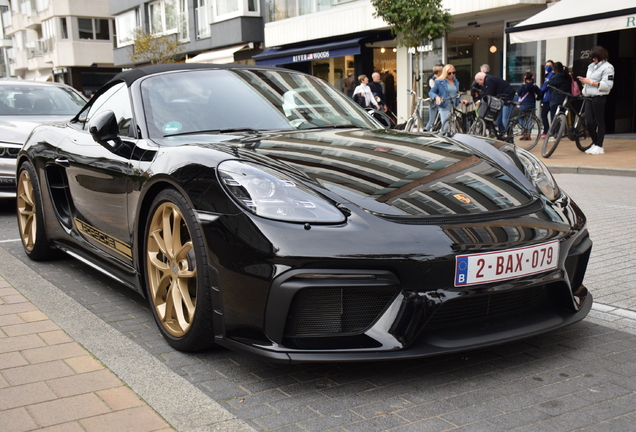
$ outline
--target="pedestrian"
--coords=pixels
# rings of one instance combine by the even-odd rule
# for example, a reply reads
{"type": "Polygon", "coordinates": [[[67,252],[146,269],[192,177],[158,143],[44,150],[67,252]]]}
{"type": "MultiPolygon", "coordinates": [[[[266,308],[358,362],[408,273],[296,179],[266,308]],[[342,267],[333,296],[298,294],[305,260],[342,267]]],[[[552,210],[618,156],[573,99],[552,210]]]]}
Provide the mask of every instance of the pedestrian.
{"type": "MultiPolygon", "coordinates": [[[[442,124],[443,124],[446,119],[450,117],[452,111],[460,102],[459,98],[448,100],[442,100],[444,99],[453,98],[459,94],[460,84],[456,77],[456,69],[451,63],[444,66],[440,76],[436,79],[433,87],[429,92],[429,96],[434,98],[436,106],[438,107],[442,124]]],[[[461,103],[465,105],[467,101],[461,99],[461,103]]]]}
{"type": "MultiPolygon", "coordinates": [[[[541,136],[542,139],[546,137],[549,129],[549,125],[548,115],[550,111],[550,105],[549,101],[550,91],[548,87],[551,79],[554,75],[553,69],[554,63],[552,60],[547,60],[545,63],[545,77],[544,82],[541,88],[543,95],[541,106],[541,118],[543,125],[543,132],[541,136]]],[[[550,117],[550,122],[552,119],[550,117]]]]}
{"type": "MultiPolygon", "coordinates": [[[[430,130],[437,116],[438,112],[438,108],[433,99],[429,103],[429,119],[425,127],[425,130],[430,130]]],[[[440,76],[443,70],[443,66],[441,65],[434,66],[431,75],[428,77],[429,95],[430,98],[430,90],[434,87],[436,79],[440,76]]]]}
{"type": "Polygon", "coordinates": [[[609,55],[606,49],[600,46],[595,46],[589,52],[592,62],[588,67],[585,77],[578,76],[578,80],[584,85],[582,94],[592,99],[586,100],[585,115],[586,126],[593,142],[591,147],[585,153],[595,155],[604,153],[603,143],[605,132],[605,124],[604,113],[607,97],[613,86],[614,82],[614,67],[608,61],[609,55]]]}
{"type": "Polygon", "coordinates": [[[373,95],[371,89],[368,85],[369,83],[369,78],[363,74],[358,77],[360,84],[354,89],[353,96],[354,101],[360,105],[365,108],[369,107],[373,107],[379,111],[380,107],[373,95]]]}
{"type": "MultiPolygon", "coordinates": [[[[481,99],[481,95],[483,88],[475,81],[474,80],[471,86],[471,95],[473,98],[473,102],[477,102],[481,99]]],[[[490,66],[487,64],[482,64],[480,67],[480,72],[482,72],[486,74],[490,74],[490,66]]]]}
{"type": "MultiPolygon", "coordinates": [[[[522,103],[519,108],[523,111],[528,110],[534,111],[536,108],[536,101],[541,100],[543,95],[543,93],[539,87],[535,84],[533,72],[527,71],[524,76],[524,82],[517,91],[518,100],[522,103]]],[[[527,140],[531,139],[531,135],[520,137],[520,140],[527,140]]]]}
{"type": "Polygon", "coordinates": [[[372,72],[372,81],[368,84],[374,96],[376,101],[384,112],[388,111],[384,89],[383,83],[381,80],[381,76],[379,72],[372,72]]]}
{"type": "MultiPolygon", "coordinates": [[[[497,118],[497,125],[500,132],[503,133],[506,129],[512,106],[508,101],[514,101],[515,92],[514,88],[506,81],[499,77],[484,73],[485,72],[480,72],[475,75],[475,81],[481,88],[481,97],[486,95],[504,99],[504,104],[502,109],[497,118]]],[[[481,101],[477,100],[475,105],[479,105],[481,101]]]]}
{"type": "MultiPolygon", "coordinates": [[[[562,91],[569,94],[571,92],[572,84],[572,80],[567,68],[560,62],[555,62],[553,69],[554,74],[550,81],[549,85],[562,91]]],[[[558,106],[562,105],[565,100],[566,96],[555,91],[550,91],[549,100],[551,119],[554,119],[558,106]]]]}

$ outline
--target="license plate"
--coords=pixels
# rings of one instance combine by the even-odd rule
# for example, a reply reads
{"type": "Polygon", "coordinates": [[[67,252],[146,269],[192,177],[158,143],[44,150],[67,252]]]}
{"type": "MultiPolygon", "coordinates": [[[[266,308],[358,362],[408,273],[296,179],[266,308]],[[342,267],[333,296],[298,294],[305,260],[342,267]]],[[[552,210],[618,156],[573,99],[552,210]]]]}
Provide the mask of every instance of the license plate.
{"type": "Polygon", "coordinates": [[[512,249],[500,252],[480,253],[456,256],[455,286],[462,286],[485,283],[515,278],[534,274],[557,268],[559,249],[559,241],[555,241],[539,245],[521,248],[512,249]]]}

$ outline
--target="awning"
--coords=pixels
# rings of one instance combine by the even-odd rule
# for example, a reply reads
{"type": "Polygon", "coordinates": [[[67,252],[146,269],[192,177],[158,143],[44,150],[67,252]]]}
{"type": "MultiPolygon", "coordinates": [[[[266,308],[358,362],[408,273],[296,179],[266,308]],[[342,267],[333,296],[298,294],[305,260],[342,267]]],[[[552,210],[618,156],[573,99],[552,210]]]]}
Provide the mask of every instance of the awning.
{"type": "Polygon", "coordinates": [[[357,55],[361,53],[360,42],[361,38],[356,38],[347,40],[295,48],[287,49],[272,49],[252,57],[258,65],[276,65],[303,62],[322,59],[341,57],[348,55],[357,55]]]}
{"type": "Polygon", "coordinates": [[[243,49],[249,47],[249,44],[242,44],[223,49],[215,50],[202,53],[192,58],[186,59],[186,63],[207,63],[226,64],[234,62],[234,53],[243,49]]]}
{"type": "Polygon", "coordinates": [[[505,30],[509,35],[511,43],[521,43],[599,33],[625,29],[636,28],[636,8],[633,0],[601,0],[597,1],[579,0],[562,0],[545,10],[514,26],[505,30]]]}

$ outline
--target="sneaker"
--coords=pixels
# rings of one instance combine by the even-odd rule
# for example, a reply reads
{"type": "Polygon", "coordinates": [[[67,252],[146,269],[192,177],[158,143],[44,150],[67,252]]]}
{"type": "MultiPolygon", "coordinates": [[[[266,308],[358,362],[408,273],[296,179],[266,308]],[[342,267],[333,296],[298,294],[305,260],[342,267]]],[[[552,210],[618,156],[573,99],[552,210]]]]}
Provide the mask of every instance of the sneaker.
{"type": "Polygon", "coordinates": [[[542,133],[540,136],[540,139],[545,139],[546,135],[546,133],[542,133]]]}
{"type": "Polygon", "coordinates": [[[605,153],[603,147],[598,146],[594,144],[585,152],[585,153],[593,155],[603,154],[605,153]]]}

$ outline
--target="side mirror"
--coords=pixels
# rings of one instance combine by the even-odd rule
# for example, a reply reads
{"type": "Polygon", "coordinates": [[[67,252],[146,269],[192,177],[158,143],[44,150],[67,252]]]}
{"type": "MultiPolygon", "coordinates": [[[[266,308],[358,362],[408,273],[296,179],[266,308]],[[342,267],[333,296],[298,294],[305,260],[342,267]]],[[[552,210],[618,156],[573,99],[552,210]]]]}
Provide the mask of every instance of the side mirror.
{"type": "Polygon", "coordinates": [[[106,148],[111,151],[116,151],[121,146],[122,142],[118,136],[119,130],[116,117],[113,111],[108,110],[98,114],[90,120],[89,127],[89,131],[95,141],[106,148]],[[108,142],[113,140],[113,144],[108,142]]]}

